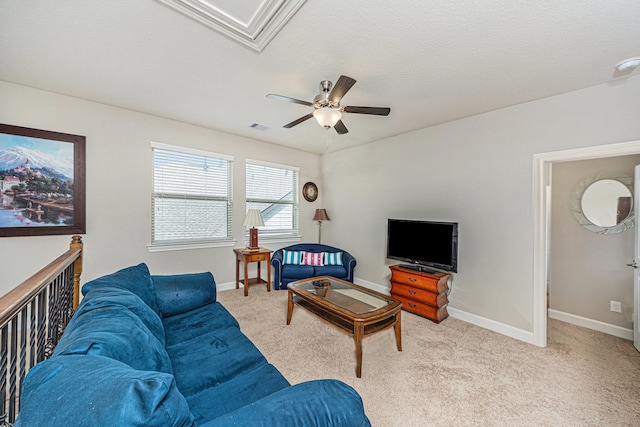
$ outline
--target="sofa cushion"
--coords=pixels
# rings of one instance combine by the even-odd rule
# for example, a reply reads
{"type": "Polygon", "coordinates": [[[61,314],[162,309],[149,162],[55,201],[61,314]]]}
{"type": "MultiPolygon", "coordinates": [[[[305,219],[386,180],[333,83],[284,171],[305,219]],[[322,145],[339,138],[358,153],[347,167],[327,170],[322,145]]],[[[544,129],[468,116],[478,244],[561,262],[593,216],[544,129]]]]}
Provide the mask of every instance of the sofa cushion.
{"type": "Polygon", "coordinates": [[[338,380],[313,380],[287,387],[237,410],[223,415],[201,426],[206,427],[259,426],[263,427],[296,426],[336,427],[372,427],[364,412],[363,403],[358,393],[350,386],[338,380]]]}
{"type": "Polygon", "coordinates": [[[187,397],[227,381],[246,371],[267,363],[265,358],[250,340],[237,328],[228,327],[168,347],[167,351],[172,361],[174,375],[178,389],[187,397]]]}
{"type": "Polygon", "coordinates": [[[323,262],[323,254],[321,253],[304,252],[304,255],[300,264],[305,265],[320,266],[324,265],[323,262]]]}
{"type": "Polygon", "coordinates": [[[166,345],[170,346],[193,339],[217,330],[231,327],[235,328],[239,328],[238,322],[219,302],[215,302],[191,311],[168,317],[162,319],[165,331],[166,341],[166,345]]]}
{"type": "Polygon", "coordinates": [[[157,302],[162,316],[171,316],[193,310],[216,301],[216,285],[213,276],[209,271],[204,273],[163,276],[152,275],[152,282],[154,286],[157,302]]]}
{"type": "Polygon", "coordinates": [[[296,265],[300,264],[304,255],[304,251],[295,251],[283,250],[283,264],[289,264],[296,265]]]}
{"type": "Polygon", "coordinates": [[[330,276],[338,278],[345,278],[348,274],[347,270],[344,266],[338,265],[326,265],[324,266],[319,266],[315,267],[315,276],[330,276]]]}
{"type": "Polygon", "coordinates": [[[312,277],[314,274],[314,267],[309,265],[283,265],[282,270],[282,278],[289,278],[300,279],[312,277]]]}
{"type": "Polygon", "coordinates": [[[109,307],[123,307],[134,313],[163,345],[166,345],[164,328],[160,316],[146,304],[138,296],[131,292],[121,288],[115,287],[96,287],[84,297],[77,309],[74,316],[70,322],[67,328],[73,328],[76,321],[83,314],[98,308],[109,307]]]}
{"type": "Polygon", "coordinates": [[[160,315],[161,313],[157,304],[155,293],[148,268],[144,262],[135,266],[131,266],[120,270],[116,272],[93,280],[85,284],[81,289],[84,296],[92,289],[98,287],[119,287],[130,291],[137,295],[158,314],[160,315]]]}
{"type": "Polygon", "coordinates": [[[191,426],[195,425],[187,403],[176,387],[175,380],[170,374],[135,370],[119,361],[99,356],[61,356],[46,360],[36,365],[28,374],[23,384],[21,400],[21,410],[15,426],[25,427],[32,426],[108,426],[191,426]]]}
{"type": "Polygon", "coordinates": [[[130,311],[122,307],[101,307],[81,314],[71,327],[67,328],[54,351],[54,355],[76,355],[80,354],[104,356],[121,361],[135,369],[172,373],[171,362],[164,346],[150,331],[138,317],[130,311]]]}
{"type": "Polygon", "coordinates": [[[324,265],[343,265],[343,261],[342,260],[343,256],[343,252],[323,252],[324,258],[324,265]]]}
{"type": "MultiPolygon", "coordinates": [[[[291,385],[272,364],[262,364],[251,370],[245,370],[227,381],[206,389],[187,397],[187,401],[197,424],[216,418],[226,413],[234,411],[291,385]]],[[[259,419],[255,422],[247,425],[260,425],[259,419]]]]}

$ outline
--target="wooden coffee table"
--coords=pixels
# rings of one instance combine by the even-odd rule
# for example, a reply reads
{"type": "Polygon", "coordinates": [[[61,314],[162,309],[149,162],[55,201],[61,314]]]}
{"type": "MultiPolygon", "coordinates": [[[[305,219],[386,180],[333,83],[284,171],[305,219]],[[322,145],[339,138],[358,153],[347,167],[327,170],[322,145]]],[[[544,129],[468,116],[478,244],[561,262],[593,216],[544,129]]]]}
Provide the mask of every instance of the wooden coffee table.
{"type": "Polygon", "coordinates": [[[360,379],[362,371],[362,339],[366,336],[393,326],[398,351],[402,351],[401,332],[401,313],[402,303],[398,300],[352,283],[328,276],[322,276],[313,278],[301,280],[288,284],[288,302],[287,325],[289,325],[292,317],[294,304],[301,306],[339,328],[344,330],[353,336],[356,348],[356,375],[360,379]]]}

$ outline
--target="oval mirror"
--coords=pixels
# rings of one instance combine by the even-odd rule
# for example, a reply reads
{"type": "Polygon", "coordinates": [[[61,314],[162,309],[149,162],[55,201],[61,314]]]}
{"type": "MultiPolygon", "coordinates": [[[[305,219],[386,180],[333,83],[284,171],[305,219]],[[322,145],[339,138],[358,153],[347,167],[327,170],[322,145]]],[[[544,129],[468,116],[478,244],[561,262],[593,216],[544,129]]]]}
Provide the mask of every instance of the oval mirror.
{"type": "Polygon", "coordinates": [[[584,227],[593,232],[601,234],[611,234],[623,232],[634,226],[634,216],[632,210],[633,203],[632,196],[632,178],[622,178],[601,176],[583,180],[574,191],[572,203],[572,211],[577,221],[584,227]]]}

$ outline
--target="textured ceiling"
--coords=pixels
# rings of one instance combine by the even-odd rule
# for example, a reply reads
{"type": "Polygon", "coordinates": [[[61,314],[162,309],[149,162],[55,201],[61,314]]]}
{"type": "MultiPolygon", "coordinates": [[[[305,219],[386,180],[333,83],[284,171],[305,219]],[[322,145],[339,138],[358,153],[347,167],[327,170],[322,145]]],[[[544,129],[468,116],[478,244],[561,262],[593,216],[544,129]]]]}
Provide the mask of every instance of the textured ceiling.
{"type": "MultiPolygon", "coordinates": [[[[640,0],[548,0],[507,2],[495,0],[426,1],[338,0],[307,1],[260,53],[153,0],[67,1],[34,0],[0,2],[0,79],[221,130],[248,137],[319,153],[337,150],[480,113],[612,81],[616,62],[640,54],[640,0]],[[312,111],[309,107],[267,99],[268,92],[310,101],[317,93],[320,80],[335,80],[342,73],[358,80],[344,98],[342,104],[391,107],[389,117],[344,114],[343,120],[350,132],[344,136],[322,129],[313,119],[287,130],[281,126],[312,111]],[[249,126],[256,122],[271,128],[259,132],[249,126]]],[[[618,78],[638,78],[638,69],[629,76],[618,78]]],[[[219,0],[221,6],[234,3],[219,0]]]]}

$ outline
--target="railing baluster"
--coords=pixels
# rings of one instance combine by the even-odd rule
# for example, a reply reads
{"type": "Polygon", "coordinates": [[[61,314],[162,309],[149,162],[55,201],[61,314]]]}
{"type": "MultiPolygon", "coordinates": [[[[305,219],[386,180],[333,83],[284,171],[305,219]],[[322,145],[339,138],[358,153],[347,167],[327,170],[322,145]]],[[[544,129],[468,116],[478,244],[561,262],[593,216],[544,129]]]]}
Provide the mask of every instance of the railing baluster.
{"type": "Polygon", "coordinates": [[[24,379],[26,374],[27,350],[27,331],[28,327],[27,322],[28,306],[25,306],[21,312],[20,321],[19,344],[20,348],[18,357],[19,361],[19,366],[17,382],[17,386],[16,413],[18,413],[20,404],[19,399],[20,393],[22,386],[22,382],[24,379]]]}
{"type": "Polygon", "coordinates": [[[36,361],[37,348],[36,343],[37,325],[36,321],[37,307],[37,299],[31,301],[30,305],[29,336],[29,370],[35,365],[36,361]]]}
{"type": "Polygon", "coordinates": [[[7,379],[8,349],[8,325],[6,325],[0,329],[0,398],[2,398],[2,402],[0,405],[0,420],[5,421],[8,410],[7,403],[8,405],[7,394],[7,385],[8,377],[7,379]]]}
{"type": "Polygon", "coordinates": [[[17,337],[18,333],[16,320],[15,318],[10,322],[9,353],[9,374],[8,419],[11,420],[15,420],[16,412],[15,404],[17,388],[17,380],[16,376],[17,366],[16,360],[17,342],[17,337]]]}

